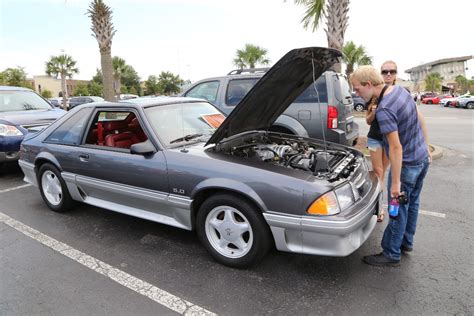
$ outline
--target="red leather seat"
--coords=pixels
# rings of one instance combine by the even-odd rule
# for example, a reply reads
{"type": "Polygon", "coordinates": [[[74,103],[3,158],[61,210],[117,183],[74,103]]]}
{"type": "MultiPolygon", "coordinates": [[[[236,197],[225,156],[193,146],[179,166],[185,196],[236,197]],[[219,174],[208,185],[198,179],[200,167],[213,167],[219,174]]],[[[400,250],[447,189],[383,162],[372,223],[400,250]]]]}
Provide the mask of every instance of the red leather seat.
{"type": "Polygon", "coordinates": [[[130,148],[131,145],[140,142],[140,141],[136,135],[130,132],[123,132],[125,133],[112,134],[106,135],[105,140],[105,146],[121,148],[130,148]]]}
{"type": "Polygon", "coordinates": [[[136,134],[140,142],[146,141],[148,139],[146,135],[143,131],[141,127],[137,118],[135,116],[128,125],[130,131],[131,131],[136,134]]]}

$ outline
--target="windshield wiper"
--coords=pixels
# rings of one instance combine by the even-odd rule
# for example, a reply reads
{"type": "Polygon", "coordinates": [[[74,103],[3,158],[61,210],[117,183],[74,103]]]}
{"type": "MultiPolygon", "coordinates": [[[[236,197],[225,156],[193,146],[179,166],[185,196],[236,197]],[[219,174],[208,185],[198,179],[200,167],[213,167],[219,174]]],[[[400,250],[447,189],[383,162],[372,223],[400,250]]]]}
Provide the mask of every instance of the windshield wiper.
{"type": "Polygon", "coordinates": [[[171,141],[170,140],[170,145],[171,144],[183,141],[188,141],[195,138],[202,136],[204,135],[201,133],[197,133],[195,134],[189,134],[179,138],[175,139],[171,141]]]}

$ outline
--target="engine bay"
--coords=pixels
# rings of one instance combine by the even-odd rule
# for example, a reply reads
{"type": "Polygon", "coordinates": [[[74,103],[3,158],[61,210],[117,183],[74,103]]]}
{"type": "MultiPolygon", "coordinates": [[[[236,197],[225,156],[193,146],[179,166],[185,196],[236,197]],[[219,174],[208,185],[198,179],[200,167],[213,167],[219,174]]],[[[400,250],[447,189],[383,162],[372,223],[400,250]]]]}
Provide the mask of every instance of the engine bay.
{"type": "Polygon", "coordinates": [[[222,152],[228,155],[241,157],[273,164],[278,166],[310,172],[317,178],[326,180],[331,182],[336,181],[342,178],[347,178],[358,167],[362,160],[349,150],[341,146],[327,145],[311,142],[303,138],[270,133],[256,133],[219,143],[215,149],[218,152],[222,152]]]}

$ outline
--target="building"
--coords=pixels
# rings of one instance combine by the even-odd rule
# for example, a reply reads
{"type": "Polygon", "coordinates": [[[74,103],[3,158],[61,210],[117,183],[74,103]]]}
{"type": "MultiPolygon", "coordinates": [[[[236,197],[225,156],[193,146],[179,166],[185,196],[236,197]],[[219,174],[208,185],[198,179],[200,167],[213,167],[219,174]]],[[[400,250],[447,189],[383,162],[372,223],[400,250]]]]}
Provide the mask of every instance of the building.
{"type": "MultiPolygon", "coordinates": [[[[32,79],[34,90],[41,94],[45,89],[51,91],[53,97],[60,97],[62,89],[61,88],[61,80],[50,76],[44,75],[38,76],[33,76],[33,81],[32,79]]],[[[66,79],[66,87],[68,96],[72,96],[78,84],[88,85],[89,81],[85,80],[66,79]]]]}
{"type": "Polygon", "coordinates": [[[462,57],[450,58],[442,59],[427,63],[405,70],[410,76],[411,81],[413,81],[415,90],[420,91],[424,90],[424,81],[429,73],[439,73],[442,78],[443,91],[453,91],[456,86],[455,78],[460,75],[466,77],[467,61],[473,59],[473,56],[464,56],[462,57]]]}

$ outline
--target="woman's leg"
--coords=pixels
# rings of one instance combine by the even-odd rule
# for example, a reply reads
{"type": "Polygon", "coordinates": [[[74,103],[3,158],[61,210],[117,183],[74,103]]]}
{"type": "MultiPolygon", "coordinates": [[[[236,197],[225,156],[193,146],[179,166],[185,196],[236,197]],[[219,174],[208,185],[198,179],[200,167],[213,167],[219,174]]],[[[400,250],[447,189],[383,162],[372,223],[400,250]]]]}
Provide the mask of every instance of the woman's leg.
{"type": "MultiPolygon", "coordinates": [[[[388,160],[384,152],[383,148],[374,148],[370,150],[370,157],[372,165],[372,168],[374,172],[381,182],[382,187],[383,187],[384,175],[386,167],[388,164],[388,160]]],[[[379,222],[383,221],[384,217],[384,211],[382,205],[378,206],[380,207],[377,219],[378,223],[379,222]]]]}

